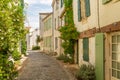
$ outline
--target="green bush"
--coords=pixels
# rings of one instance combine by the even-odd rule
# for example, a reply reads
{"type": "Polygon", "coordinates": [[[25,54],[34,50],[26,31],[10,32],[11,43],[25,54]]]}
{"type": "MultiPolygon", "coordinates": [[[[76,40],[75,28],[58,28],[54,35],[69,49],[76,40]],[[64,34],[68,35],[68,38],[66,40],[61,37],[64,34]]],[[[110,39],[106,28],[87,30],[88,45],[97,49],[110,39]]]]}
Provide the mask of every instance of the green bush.
{"type": "Polygon", "coordinates": [[[32,50],[40,50],[40,46],[34,46],[33,48],[32,46],[32,50]]]}
{"type": "Polygon", "coordinates": [[[95,80],[95,70],[94,66],[90,65],[86,65],[85,64],[81,65],[81,66],[78,71],[77,70],[76,76],[78,80],[95,80]]]}
{"type": "Polygon", "coordinates": [[[59,60],[63,60],[65,63],[69,63],[73,64],[74,62],[74,60],[73,59],[68,57],[67,55],[62,54],[56,58],[59,60]]]}
{"type": "Polygon", "coordinates": [[[17,50],[18,52],[19,42],[24,38],[22,37],[26,36],[25,32],[26,30],[24,26],[25,15],[24,14],[24,9],[22,5],[22,0],[17,0],[17,3],[16,0],[0,0],[0,80],[15,80],[13,79],[17,76],[17,72],[14,64],[12,61],[9,61],[10,56],[11,57],[17,58],[15,56],[17,55],[18,57],[17,53],[18,55],[20,53],[13,52],[17,50]]]}
{"type": "Polygon", "coordinates": [[[21,53],[25,55],[26,55],[27,45],[25,38],[26,40],[26,36],[21,42],[22,46],[21,44],[21,53]]]}
{"type": "Polygon", "coordinates": [[[1,54],[0,55],[0,60],[1,58],[0,63],[0,80],[14,80],[14,77],[15,79],[18,75],[18,72],[17,72],[13,62],[9,60],[8,59],[9,56],[5,56],[1,54]]]}
{"type": "Polygon", "coordinates": [[[12,56],[14,59],[16,61],[21,59],[21,54],[16,50],[15,50],[12,55],[12,56]]]}

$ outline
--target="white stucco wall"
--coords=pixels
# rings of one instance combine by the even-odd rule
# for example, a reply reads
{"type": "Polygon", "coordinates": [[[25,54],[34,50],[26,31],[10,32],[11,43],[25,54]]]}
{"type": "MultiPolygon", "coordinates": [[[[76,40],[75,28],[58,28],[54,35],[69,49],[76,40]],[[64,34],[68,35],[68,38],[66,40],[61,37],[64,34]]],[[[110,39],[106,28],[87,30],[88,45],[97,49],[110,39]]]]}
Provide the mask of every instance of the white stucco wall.
{"type": "Polygon", "coordinates": [[[99,3],[100,7],[99,5],[100,11],[99,9],[100,15],[100,26],[103,27],[107,25],[111,24],[115,22],[120,21],[120,1],[116,2],[115,1],[115,0],[112,1],[108,3],[103,5],[102,2],[102,0],[99,0],[99,3]]]}
{"type": "MultiPolygon", "coordinates": [[[[58,4],[56,4],[56,2],[54,2],[54,4],[53,4],[53,26],[54,26],[54,52],[57,52],[58,55],[60,55],[61,54],[61,39],[59,38],[60,37],[60,32],[58,30],[61,25],[61,20],[60,20],[60,16],[59,13],[60,13],[60,9],[62,8],[60,7],[60,0],[58,0],[58,4]],[[57,44],[55,43],[55,38],[59,39],[57,40],[57,44]],[[57,48],[55,48],[55,45],[58,45],[58,47],[57,48]],[[56,6],[58,6],[58,9],[56,9],[56,6]],[[55,20],[56,19],[56,21],[55,20]],[[58,20],[59,19],[59,20],[58,20]],[[56,22],[56,23],[55,22],[56,22]],[[56,24],[56,25],[55,25],[56,24]],[[59,25],[58,24],[59,24],[59,25]]],[[[53,0],[54,1],[54,0],[53,0]]]]}
{"type": "Polygon", "coordinates": [[[86,64],[90,63],[91,64],[95,66],[95,38],[93,37],[91,38],[89,38],[89,62],[87,62],[83,60],[83,39],[79,39],[79,51],[78,49],[79,53],[79,65],[86,64]]]}
{"type": "MultiPolygon", "coordinates": [[[[97,0],[90,0],[90,7],[91,15],[85,19],[84,19],[79,22],[78,19],[78,4],[77,0],[73,0],[73,5],[74,17],[73,15],[74,19],[75,27],[77,27],[77,30],[80,32],[82,32],[86,30],[91,29],[98,26],[98,22],[97,19],[98,21],[97,7],[97,0]]],[[[84,11],[83,9],[81,12],[81,15],[84,11]]],[[[82,1],[83,0],[81,0],[81,1],[82,1]]]]}
{"type": "Polygon", "coordinates": [[[90,64],[91,64],[95,66],[95,37],[91,37],[93,38],[89,38],[89,56],[90,62],[89,60],[90,64]]]}
{"type": "MultiPolygon", "coordinates": [[[[74,22],[75,26],[79,32],[82,32],[96,27],[97,29],[98,23],[98,16],[97,12],[98,14],[97,9],[97,0],[90,0],[90,9],[91,13],[90,11],[91,15],[90,16],[85,18],[85,19],[80,20],[82,21],[78,21],[78,4],[77,0],[73,0],[73,10],[74,16],[73,14],[74,20],[74,22]]],[[[89,39],[89,62],[84,61],[83,58],[83,39],[79,39],[79,65],[84,64],[88,64],[89,63],[93,65],[95,65],[95,39],[96,38],[92,37],[90,38],[89,39]]],[[[85,7],[80,7],[84,9],[81,10],[81,15],[83,15],[85,9],[83,8],[85,7]]]]}

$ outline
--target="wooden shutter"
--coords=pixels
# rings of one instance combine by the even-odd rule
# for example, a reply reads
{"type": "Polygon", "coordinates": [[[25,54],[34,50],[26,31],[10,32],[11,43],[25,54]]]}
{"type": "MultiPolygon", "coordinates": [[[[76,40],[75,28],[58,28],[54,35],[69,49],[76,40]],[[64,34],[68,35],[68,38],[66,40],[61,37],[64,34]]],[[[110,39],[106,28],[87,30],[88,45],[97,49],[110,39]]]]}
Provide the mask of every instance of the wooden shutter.
{"type": "Polygon", "coordinates": [[[111,1],[112,0],[102,0],[102,3],[105,4],[111,1]]]}
{"type": "Polygon", "coordinates": [[[81,5],[80,0],[78,0],[78,21],[81,21],[81,5]]]}
{"type": "Polygon", "coordinates": [[[104,34],[102,33],[97,33],[95,36],[95,51],[96,49],[95,53],[96,51],[95,60],[95,70],[96,76],[96,80],[104,80],[104,34]]]}
{"type": "Polygon", "coordinates": [[[88,17],[90,16],[90,0],[85,0],[85,9],[86,13],[85,11],[86,17],[88,17]]]}
{"type": "Polygon", "coordinates": [[[83,60],[85,61],[89,61],[89,39],[88,38],[84,38],[83,41],[83,60]]]}

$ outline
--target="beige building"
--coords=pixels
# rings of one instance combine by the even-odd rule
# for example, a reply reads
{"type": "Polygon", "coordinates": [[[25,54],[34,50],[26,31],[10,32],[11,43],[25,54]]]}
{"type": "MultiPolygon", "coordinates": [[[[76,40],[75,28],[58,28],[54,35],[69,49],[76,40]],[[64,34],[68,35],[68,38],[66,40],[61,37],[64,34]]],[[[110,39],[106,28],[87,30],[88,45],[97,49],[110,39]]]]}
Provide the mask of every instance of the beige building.
{"type": "MultiPolygon", "coordinates": [[[[80,37],[76,43],[75,44],[75,62],[79,64],[79,66],[83,64],[91,64],[95,66],[97,80],[120,80],[120,38],[120,1],[118,0],[73,0],[73,8],[74,16],[73,14],[74,20],[74,22],[75,26],[80,33],[80,37]]],[[[63,51],[61,47],[62,40],[59,38],[60,34],[58,30],[59,28],[65,24],[64,22],[65,16],[65,12],[63,0],[53,0],[52,6],[53,8],[53,16],[54,34],[54,43],[55,43],[54,47],[54,51],[58,53],[59,54],[63,53],[63,51]]]]}
{"type": "Polygon", "coordinates": [[[75,27],[76,25],[77,29],[80,33],[80,38],[78,41],[78,50],[79,58],[78,56],[79,61],[79,65],[84,64],[91,64],[95,66],[96,72],[96,80],[120,80],[120,1],[118,0],[73,0],[74,19],[75,27]]]}
{"type": "Polygon", "coordinates": [[[53,24],[54,28],[54,53],[55,51],[58,55],[58,56],[64,53],[64,51],[62,47],[61,48],[62,40],[61,38],[60,40],[60,32],[57,30],[61,29],[59,28],[65,25],[65,11],[64,0],[53,0],[52,4],[53,10],[53,22],[54,26],[53,24]]]}
{"type": "Polygon", "coordinates": [[[53,36],[53,28],[52,24],[53,26],[52,22],[53,16],[52,18],[53,14],[51,13],[50,12],[47,16],[42,19],[44,27],[43,25],[43,31],[42,35],[43,39],[43,51],[48,52],[53,52],[53,46],[54,48],[53,41],[54,43],[53,36]]]}
{"type": "Polygon", "coordinates": [[[59,11],[60,6],[58,5],[60,4],[59,1],[60,0],[53,0],[52,4],[53,10],[53,20],[54,34],[54,52],[55,52],[59,55],[61,53],[60,50],[61,46],[59,45],[61,44],[60,40],[59,36],[60,38],[60,34],[58,30],[60,25],[59,11]]]}
{"type": "Polygon", "coordinates": [[[44,28],[44,24],[43,19],[48,15],[50,14],[48,13],[39,13],[39,27],[40,33],[40,37],[42,40],[40,42],[40,47],[43,52],[43,46],[44,46],[43,42],[43,38],[44,28]]]}

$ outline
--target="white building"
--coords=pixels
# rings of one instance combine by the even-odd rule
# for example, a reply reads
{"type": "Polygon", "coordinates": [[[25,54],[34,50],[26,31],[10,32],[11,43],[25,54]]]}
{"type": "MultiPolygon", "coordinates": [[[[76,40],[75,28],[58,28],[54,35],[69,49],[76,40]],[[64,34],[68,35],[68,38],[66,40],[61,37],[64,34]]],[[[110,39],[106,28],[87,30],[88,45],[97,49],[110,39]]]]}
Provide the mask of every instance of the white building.
{"type": "Polygon", "coordinates": [[[39,34],[39,29],[34,29],[36,30],[30,31],[30,49],[32,49],[32,47],[37,46],[38,46],[37,42],[36,41],[37,37],[39,34]]]}

